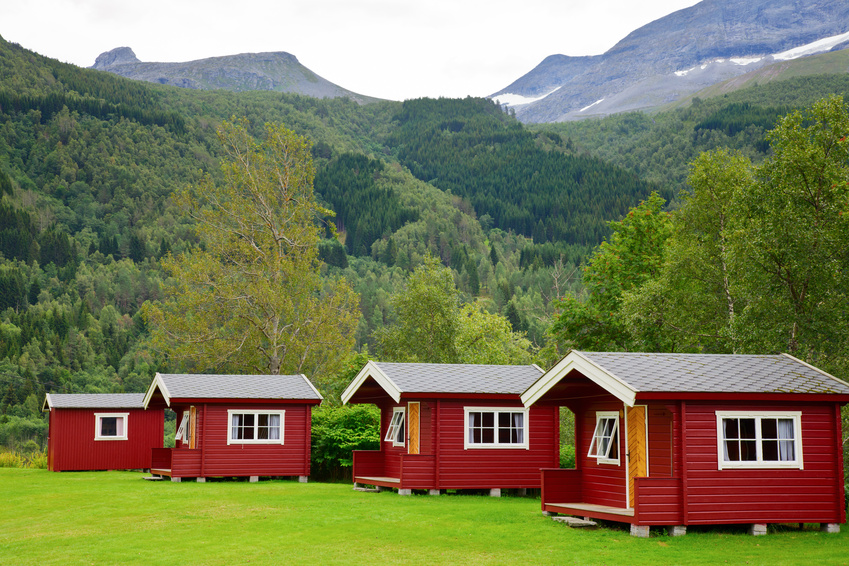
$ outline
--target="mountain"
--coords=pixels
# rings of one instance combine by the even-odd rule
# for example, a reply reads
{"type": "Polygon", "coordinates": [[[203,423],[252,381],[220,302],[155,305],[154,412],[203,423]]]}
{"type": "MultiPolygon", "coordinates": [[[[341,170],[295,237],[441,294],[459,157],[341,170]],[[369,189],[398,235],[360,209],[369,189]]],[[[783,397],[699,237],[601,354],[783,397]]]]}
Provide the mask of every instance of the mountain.
{"type": "Polygon", "coordinates": [[[328,81],[301,64],[294,55],[284,52],[250,53],[202,59],[188,62],[169,63],[141,62],[130,47],[119,47],[99,55],[91,68],[116,74],[132,79],[199,90],[220,89],[234,91],[264,90],[300,94],[317,98],[348,98],[360,103],[374,102],[379,99],[354,93],[328,81]]]}
{"type": "Polygon", "coordinates": [[[655,109],[712,85],[776,62],[849,47],[849,4],[843,0],[704,0],[694,6],[678,11],[635,30],[603,55],[580,57],[550,55],[530,72],[491,96],[514,109],[518,118],[524,122],[554,122],[602,116],[625,111],[655,109]]]}

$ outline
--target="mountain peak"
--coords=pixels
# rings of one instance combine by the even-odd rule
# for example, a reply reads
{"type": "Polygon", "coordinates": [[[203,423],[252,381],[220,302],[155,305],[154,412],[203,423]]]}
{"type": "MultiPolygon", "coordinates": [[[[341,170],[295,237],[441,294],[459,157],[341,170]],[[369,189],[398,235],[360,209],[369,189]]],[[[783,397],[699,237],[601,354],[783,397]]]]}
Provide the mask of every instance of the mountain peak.
{"type": "Polygon", "coordinates": [[[110,66],[131,63],[139,63],[141,62],[130,47],[119,47],[103,53],[98,56],[92,69],[103,70],[110,66]]]}

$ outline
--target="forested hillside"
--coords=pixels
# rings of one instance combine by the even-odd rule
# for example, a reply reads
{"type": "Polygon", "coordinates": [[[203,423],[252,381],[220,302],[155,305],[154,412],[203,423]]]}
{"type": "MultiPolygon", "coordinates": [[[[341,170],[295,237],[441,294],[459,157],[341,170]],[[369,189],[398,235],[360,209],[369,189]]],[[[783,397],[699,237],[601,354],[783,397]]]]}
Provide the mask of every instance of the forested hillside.
{"type": "Polygon", "coordinates": [[[223,150],[215,132],[223,122],[244,117],[251,136],[260,137],[268,121],[279,124],[310,140],[318,202],[336,214],[322,219],[325,227],[318,248],[322,277],[344,277],[359,297],[360,313],[351,360],[343,374],[315,376],[317,382],[335,391],[367,353],[395,351],[379,341],[399,327],[397,307],[413,272],[435,258],[451,272],[456,313],[504,332],[502,318],[529,339],[526,353],[545,366],[559,351],[547,331],[559,313],[559,297],[580,295],[580,264],[611,231],[606,221],[619,219],[654,190],[670,200],[684,187],[688,164],[700,152],[727,143],[758,162],[770,151],[762,136],[774,118],[816,96],[846,89],[842,78],[806,79],[805,88],[760,87],[725,98],[696,101],[691,107],[653,116],[633,114],[600,121],[546,126],[542,131],[529,130],[490,101],[480,99],[389,102],[360,105],[346,99],[319,99],[268,92],[193,91],[138,82],[57,62],[0,40],[0,385],[0,445],[38,449],[47,430],[40,408],[45,392],[115,392],[144,391],[154,372],[175,369],[149,342],[150,331],[140,310],[146,301],[161,301],[168,277],[161,260],[203,246],[193,224],[170,195],[205,178],[221,181],[223,150]]]}
{"type": "Polygon", "coordinates": [[[777,118],[791,110],[806,107],[826,95],[849,93],[849,74],[795,77],[708,98],[694,97],[690,104],[655,114],[635,112],[616,115],[602,119],[527,126],[534,131],[552,131],[560,134],[579,151],[586,152],[637,174],[644,180],[669,188],[675,195],[685,187],[689,166],[701,152],[724,146],[740,151],[755,162],[763,160],[770,148],[763,135],[775,125],[777,118]]]}
{"type": "MultiPolygon", "coordinates": [[[[342,99],[323,100],[265,92],[195,92],[138,82],[57,62],[0,39],[0,218],[0,286],[3,290],[0,323],[0,445],[42,445],[46,426],[39,409],[45,392],[111,392],[144,390],[154,371],[170,369],[147,343],[148,330],[139,311],[145,301],[160,299],[165,276],[159,261],[169,253],[178,254],[199,243],[191,223],[169,197],[179,188],[199,183],[204,175],[220,178],[221,148],[215,135],[218,125],[234,116],[247,118],[251,134],[258,135],[266,122],[279,123],[310,139],[317,169],[316,188],[321,201],[336,212],[337,240],[328,231],[318,250],[327,263],[324,272],[342,274],[359,294],[362,314],[356,333],[358,350],[372,342],[374,332],[393,320],[390,299],[429,254],[451,267],[462,302],[477,300],[492,313],[510,314],[511,323],[542,347],[553,296],[578,282],[573,269],[554,263],[558,258],[549,246],[546,265],[527,237],[480,223],[471,201],[415,178],[396,158],[390,142],[402,105],[392,102],[361,105],[342,99]],[[529,269],[518,268],[523,257],[529,269]]],[[[487,114],[497,107],[485,102],[487,114]]]]}

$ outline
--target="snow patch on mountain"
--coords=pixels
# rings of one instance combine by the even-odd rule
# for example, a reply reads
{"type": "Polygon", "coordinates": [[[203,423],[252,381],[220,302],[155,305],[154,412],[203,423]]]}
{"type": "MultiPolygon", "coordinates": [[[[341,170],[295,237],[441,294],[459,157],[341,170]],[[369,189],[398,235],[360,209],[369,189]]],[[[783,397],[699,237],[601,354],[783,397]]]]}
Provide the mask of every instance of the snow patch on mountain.
{"type": "Polygon", "coordinates": [[[829,37],[798,47],[773,55],[773,58],[777,61],[781,61],[794,59],[805,56],[826,52],[837,46],[849,40],[849,32],[829,37]]]}
{"type": "Polygon", "coordinates": [[[560,89],[560,87],[558,87],[553,90],[538,97],[526,97],[519,94],[505,93],[490,97],[496,102],[504,106],[519,106],[532,103],[543,99],[560,89]]]}
{"type": "Polygon", "coordinates": [[[579,112],[584,112],[597,105],[601,103],[606,99],[604,98],[601,99],[579,110],[579,112]]]}
{"type": "MultiPolygon", "coordinates": [[[[712,64],[721,64],[726,62],[725,58],[720,58],[686,70],[675,71],[674,74],[679,77],[683,77],[698,69],[699,70],[705,70],[712,64]]],[[[757,63],[763,60],[763,57],[731,57],[733,58],[726,59],[735,65],[743,66],[757,63]]]]}

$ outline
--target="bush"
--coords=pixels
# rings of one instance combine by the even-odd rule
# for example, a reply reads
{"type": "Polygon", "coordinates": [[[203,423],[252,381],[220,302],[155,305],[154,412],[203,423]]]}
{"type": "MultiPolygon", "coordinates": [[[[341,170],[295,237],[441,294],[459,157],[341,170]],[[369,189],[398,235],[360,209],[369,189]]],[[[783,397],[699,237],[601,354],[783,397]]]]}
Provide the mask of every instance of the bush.
{"type": "Polygon", "coordinates": [[[47,469],[47,453],[40,451],[36,446],[35,450],[30,450],[23,453],[12,451],[4,451],[0,452],[0,468],[4,467],[9,468],[26,468],[47,469]]]}
{"type": "Polygon", "coordinates": [[[4,452],[0,452],[0,468],[20,468],[24,467],[23,459],[18,453],[14,452],[4,452]]]}
{"type": "Polygon", "coordinates": [[[575,468],[576,462],[576,454],[574,445],[568,445],[564,444],[560,446],[560,467],[563,468],[569,468],[567,469],[575,468]]]}
{"type": "Polygon", "coordinates": [[[371,405],[353,405],[349,406],[321,406],[313,410],[312,419],[311,464],[311,476],[320,480],[341,481],[352,478],[353,450],[375,450],[380,448],[379,428],[380,424],[380,410],[371,405]]]}

